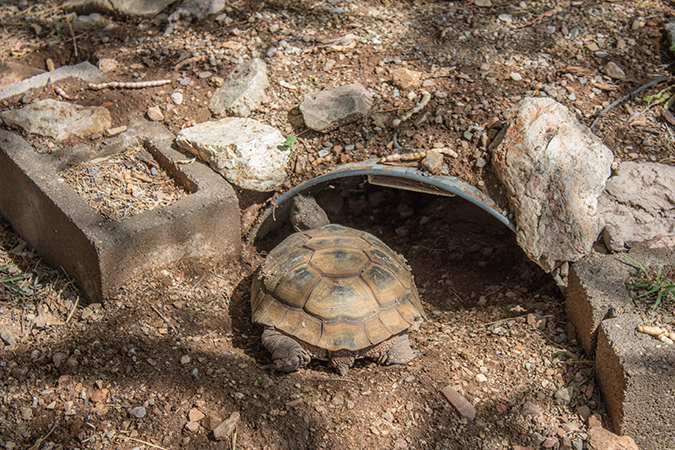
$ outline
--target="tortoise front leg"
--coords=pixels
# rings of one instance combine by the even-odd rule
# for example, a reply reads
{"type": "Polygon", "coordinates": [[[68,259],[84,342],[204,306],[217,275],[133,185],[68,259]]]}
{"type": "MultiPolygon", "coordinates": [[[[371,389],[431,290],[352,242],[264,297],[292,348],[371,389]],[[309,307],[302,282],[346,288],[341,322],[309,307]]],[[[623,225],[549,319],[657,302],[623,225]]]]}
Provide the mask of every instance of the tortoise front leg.
{"type": "Polygon", "coordinates": [[[273,359],[273,363],[270,369],[270,374],[274,374],[276,371],[285,373],[292,372],[307,366],[311,360],[309,353],[295,340],[271,328],[266,328],[262,335],[262,342],[265,347],[272,355],[273,359]]]}
{"type": "Polygon", "coordinates": [[[395,337],[391,346],[387,352],[385,362],[387,364],[404,364],[409,362],[415,358],[423,354],[413,349],[410,344],[407,333],[403,333],[395,337]]]}

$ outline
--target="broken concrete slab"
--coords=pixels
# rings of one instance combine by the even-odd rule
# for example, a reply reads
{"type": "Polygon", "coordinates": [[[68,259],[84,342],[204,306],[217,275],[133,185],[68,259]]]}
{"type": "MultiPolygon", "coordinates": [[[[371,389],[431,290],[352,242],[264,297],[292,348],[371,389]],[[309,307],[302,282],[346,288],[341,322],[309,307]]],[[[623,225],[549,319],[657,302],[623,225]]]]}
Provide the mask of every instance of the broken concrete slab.
{"type": "MultiPolygon", "coordinates": [[[[635,439],[641,449],[675,448],[675,419],[671,393],[675,391],[675,345],[665,344],[645,334],[636,332],[636,326],[644,323],[626,287],[626,282],[639,268],[623,254],[604,255],[590,254],[582,260],[571,265],[567,293],[566,309],[568,318],[575,326],[578,339],[588,356],[595,356],[596,374],[612,424],[611,428],[615,433],[628,435],[635,439]]],[[[675,265],[675,250],[670,248],[632,250],[627,256],[648,268],[675,265]]]]}
{"type": "Polygon", "coordinates": [[[600,324],[607,318],[616,317],[619,311],[629,311],[634,308],[632,300],[626,288],[626,283],[637,268],[626,256],[638,261],[646,267],[658,267],[658,265],[675,265],[675,252],[668,248],[657,248],[653,249],[637,249],[625,254],[602,255],[597,253],[592,253],[583,259],[571,265],[570,270],[567,291],[566,311],[568,319],[575,325],[577,336],[587,355],[592,356],[595,352],[595,347],[600,324]]]}
{"type": "Polygon", "coordinates": [[[267,75],[266,63],[258,58],[254,58],[235,67],[222,86],[215,91],[210,103],[210,110],[216,116],[231,116],[246,117],[260,106],[264,97],[266,88],[270,86],[267,75]]]}
{"type": "Polygon", "coordinates": [[[349,84],[315,93],[305,94],[299,105],[299,109],[308,128],[325,133],[338,127],[355,121],[364,117],[369,113],[372,102],[372,94],[359,84],[349,84]]]}
{"type": "Polygon", "coordinates": [[[88,83],[98,83],[104,81],[105,75],[98,69],[87,61],[71,66],[64,66],[52,71],[46,72],[0,88],[0,101],[12,96],[23,93],[31,89],[39,88],[43,87],[49,83],[53,83],[65,78],[71,77],[78,78],[88,83]]]}
{"type": "Polygon", "coordinates": [[[642,450],[655,450],[675,447],[675,406],[672,401],[675,390],[675,345],[663,343],[645,334],[635,332],[636,327],[644,322],[638,314],[625,314],[618,317],[603,321],[599,332],[596,353],[596,374],[611,423],[611,428],[616,434],[631,436],[642,450]]]}
{"type": "Polygon", "coordinates": [[[290,160],[290,151],[281,144],[286,140],[279,130],[252,119],[232,117],[213,122],[206,122],[181,130],[176,141],[181,148],[199,157],[230,182],[242,188],[262,192],[272,191],[281,187],[287,178],[287,170],[290,160]]]}
{"type": "Polygon", "coordinates": [[[241,251],[238,201],[231,186],[203,163],[176,164],[186,157],[170,147],[173,137],[163,126],[132,118],[127,132],[106,141],[100,147],[83,145],[49,154],[39,154],[21,137],[12,132],[0,130],[0,212],[18,233],[54,267],[61,268],[73,278],[88,301],[97,302],[112,295],[131,278],[149,269],[185,259],[198,258],[222,259],[236,257],[241,251]],[[130,141],[141,141],[158,165],[190,193],[169,205],[156,208],[119,221],[113,221],[96,212],[60,177],[59,172],[71,164],[123,151],[130,141]]]}
{"type": "Polygon", "coordinates": [[[597,209],[597,200],[604,189],[606,180],[610,177],[613,154],[597,137],[561,104],[550,98],[525,98],[522,103],[513,122],[507,131],[501,143],[494,151],[492,157],[495,172],[506,188],[508,199],[515,216],[517,241],[529,257],[549,273],[565,262],[578,261],[588,253],[605,225],[597,209]]]}
{"type": "Polygon", "coordinates": [[[32,103],[19,109],[1,112],[0,116],[7,126],[14,128],[19,128],[29,133],[50,137],[58,141],[62,141],[74,137],[84,137],[103,133],[111,124],[111,114],[106,108],[96,106],[86,107],[70,103],[58,101],[51,99],[47,99],[32,103]]]}
{"type": "Polygon", "coordinates": [[[607,181],[605,190],[599,198],[598,209],[606,223],[602,235],[605,245],[612,251],[624,251],[632,247],[658,247],[675,246],[675,167],[654,163],[622,162],[607,181]]]}

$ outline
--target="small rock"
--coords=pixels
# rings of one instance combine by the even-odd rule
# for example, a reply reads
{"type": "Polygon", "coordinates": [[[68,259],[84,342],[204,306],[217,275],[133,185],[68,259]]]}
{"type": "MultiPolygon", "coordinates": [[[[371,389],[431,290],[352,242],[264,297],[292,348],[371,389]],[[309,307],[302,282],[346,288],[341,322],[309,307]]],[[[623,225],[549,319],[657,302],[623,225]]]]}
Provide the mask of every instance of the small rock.
{"type": "Polygon", "coordinates": [[[229,75],[222,86],[215,91],[210,102],[209,108],[215,116],[231,116],[246,117],[260,106],[265,95],[265,89],[270,86],[267,74],[267,67],[264,61],[258,58],[254,58],[244,63],[237,65],[229,75]]]}
{"type": "Polygon", "coordinates": [[[112,71],[116,70],[119,66],[118,60],[106,58],[103,58],[98,61],[98,67],[101,72],[106,73],[112,72],[112,71]]]}
{"type": "Polygon", "coordinates": [[[513,21],[512,16],[509,14],[500,14],[498,17],[498,19],[508,24],[512,23],[513,21]]]}
{"type": "Polygon", "coordinates": [[[160,122],[164,120],[164,117],[159,106],[152,106],[148,108],[147,112],[147,116],[151,121],[160,122]]]}
{"type": "Polygon", "coordinates": [[[68,356],[66,353],[60,352],[58,352],[53,355],[52,360],[54,364],[54,365],[57,369],[67,360],[68,356]]]}
{"type": "Polygon", "coordinates": [[[515,81],[521,81],[523,76],[516,72],[511,72],[510,74],[510,78],[515,81]]]}
{"type": "Polygon", "coordinates": [[[552,448],[557,445],[559,444],[559,443],[558,439],[553,437],[549,437],[542,442],[541,445],[544,448],[552,448]]]}
{"type": "Polygon", "coordinates": [[[104,401],[107,397],[109,390],[104,388],[93,392],[90,399],[94,402],[99,402],[104,401]]]}
{"type": "Polygon", "coordinates": [[[130,409],[128,410],[129,415],[137,419],[142,419],[146,414],[146,408],[142,406],[138,406],[130,409]]]}
{"type": "Polygon", "coordinates": [[[217,426],[213,431],[214,438],[219,441],[229,439],[236,427],[240,419],[240,415],[239,412],[235,412],[230,415],[230,417],[217,426]]]}
{"type": "Polygon", "coordinates": [[[483,7],[487,8],[492,7],[493,4],[492,4],[491,0],[475,0],[474,4],[479,7],[483,7]]]}
{"type": "Polygon", "coordinates": [[[11,373],[10,371],[11,376],[21,381],[26,379],[29,370],[28,367],[24,366],[19,366],[12,368],[11,373]]]}
{"type": "Polygon", "coordinates": [[[198,408],[193,408],[189,411],[188,416],[188,418],[190,422],[198,422],[202,420],[205,416],[205,414],[201,412],[198,408]]]}
{"type": "Polygon", "coordinates": [[[535,404],[531,402],[527,401],[523,406],[522,411],[523,416],[525,416],[529,415],[533,417],[535,417],[541,413],[541,408],[535,404]]]}
{"type": "Polygon", "coordinates": [[[127,126],[122,125],[118,127],[106,129],[106,135],[109,137],[115,136],[124,132],[127,130],[127,126]]]}
{"type": "Polygon", "coordinates": [[[623,79],[626,77],[625,73],[617,64],[613,62],[609,62],[603,69],[603,73],[614,79],[623,79]]]}
{"type": "Polygon", "coordinates": [[[182,104],[183,100],[183,95],[179,92],[175,92],[170,95],[171,100],[174,104],[178,105],[182,104]]]}
{"type": "Polygon", "coordinates": [[[199,423],[195,422],[187,422],[184,428],[191,432],[196,432],[199,428],[199,423]]]}
{"type": "Polygon", "coordinates": [[[421,81],[422,77],[422,73],[411,70],[407,68],[393,68],[395,69],[390,69],[391,81],[393,85],[401,89],[408,90],[415,89],[420,86],[421,81]]]}
{"type": "Polygon", "coordinates": [[[546,439],[539,433],[536,432],[531,434],[531,440],[535,447],[539,447],[544,441],[546,439]]]}
{"type": "Polygon", "coordinates": [[[206,415],[204,419],[202,420],[201,425],[205,428],[210,431],[212,431],[222,422],[222,418],[217,415],[216,415],[212,413],[206,415]]]}
{"type": "Polygon", "coordinates": [[[343,405],[344,401],[342,394],[337,393],[331,400],[331,404],[335,406],[339,406],[343,405]]]}
{"type": "Polygon", "coordinates": [[[21,407],[20,410],[22,418],[22,419],[27,421],[32,419],[33,417],[33,413],[32,408],[28,407],[21,407]]]}
{"type": "Polygon", "coordinates": [[[487,377],[483,374],[481,373],[476,376],[476,380],[479,382],[487,382],[487,377]]]}
{"type": "Polygon", "coordinates": [[[372,104],[372,96],[369,91],[359,84],[348,84],[342,86],[304,95],[299,105],[299,109],[308,128],[324,133],[346,124],[353,122],[367,115],[372,104]]]}
{"type": "Polygon", "coordinates": [[[390,412],[386,412],[382,414],[382,418],[391,423],[393,423],[394,419],[394,417],[392,413],[390,412]]]}
{"type": "Polygon", "coordinates": [[[200,79],[204,79],[209,78],[213,76],[213,73],[209,71],[201,71],[197,74],[200,79]]]}
{"type": "Polygon", "coordinates": [[[189,364],[191,360],[189,356],[187,355],[183,355],[180,359],[180,363],[183,365],[189,364]]]}
{"type": "Polygon", "coordinates": [[[0,338],[4,341],[6,345],[10,346],[16,344],[16,339],[12,332],[9,330],[3,330],[0,334],[0,338]]]}
{"type": "Polygon", "coordinates": [[[469,420],[474,420],[476,415],[476,411],[474,406],[470,403],[460,394],[451,386],[446,386],[442,391],[443,394],[458,411],[461,415],[469,420]]]}
{"type": "Polygon", "coordinates": [[[428,172],[432,174],[437,174],[441,172],[443,164],[443,155],[439,152],[433,151],[429,151],[420,163],[421,169],[428,172]]]}
{"type": "Polygon", "coordinates": [[[568,388],[563,387],[556,391],[554,395],[557,404],[562,405],[569,405],[571,401],[571,396],[570,392],[568,388]]]}
{"type": "Polygon", "coordinates": [[[585,422],[587,422],[591,415],[591,412],[589,407],[585,405],[582,405],[577,408],[577,412],[585,424],[585,422]]]}
{"type": "Polygon", "coordinates": [[[638,447],[632,438],[628,436],[619,436],[607,430],[600,427],[593,427],[588,433],[589,436],[587,442],[588,450],[638,450],[638,447]]]}

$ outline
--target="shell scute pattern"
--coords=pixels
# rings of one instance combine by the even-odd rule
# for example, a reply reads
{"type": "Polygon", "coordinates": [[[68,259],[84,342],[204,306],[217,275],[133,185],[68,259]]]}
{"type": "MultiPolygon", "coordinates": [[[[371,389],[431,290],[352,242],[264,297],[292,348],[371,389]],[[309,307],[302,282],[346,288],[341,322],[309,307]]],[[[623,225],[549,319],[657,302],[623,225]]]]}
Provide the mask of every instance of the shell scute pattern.
{"type": "Polygon", "coordinates": [[[270,253],[261,267],[261,272],[252,286],[253,321],[269,326],[312,345],[331,351],[346,349],[356,351],[375,345],[405,330],[424,314],[410,271],[404,260],[374,236],[364,232],[331,223],[320,228],[296,233],[285,240],[270,253]]]}

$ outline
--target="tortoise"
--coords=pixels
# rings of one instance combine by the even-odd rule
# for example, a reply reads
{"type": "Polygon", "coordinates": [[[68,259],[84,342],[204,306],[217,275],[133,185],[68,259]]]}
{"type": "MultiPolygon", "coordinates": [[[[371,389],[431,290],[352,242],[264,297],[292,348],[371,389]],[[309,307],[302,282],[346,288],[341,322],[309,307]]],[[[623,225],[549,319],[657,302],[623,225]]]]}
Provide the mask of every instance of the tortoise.
{"type": "Polygon", "coordinates": [[[421,355],[411,348],[407,333],[408,328],[426,318],[411,272],[404,259],[372,234],[336,224],[330,224],[324,212],[312,197],[295,196],[290,219],[298,232],[291,235],[269,253],[257,272],[252,285],[251,296],[253,322],[266,326],[262,336],[262,344],[272,354],[273,362],[269,372],[291,372],[307,366],[312,358],[326,361],[342,375],[346,375],[357,358],[372,358],[383,364],[404,364],[421,355]]]}

